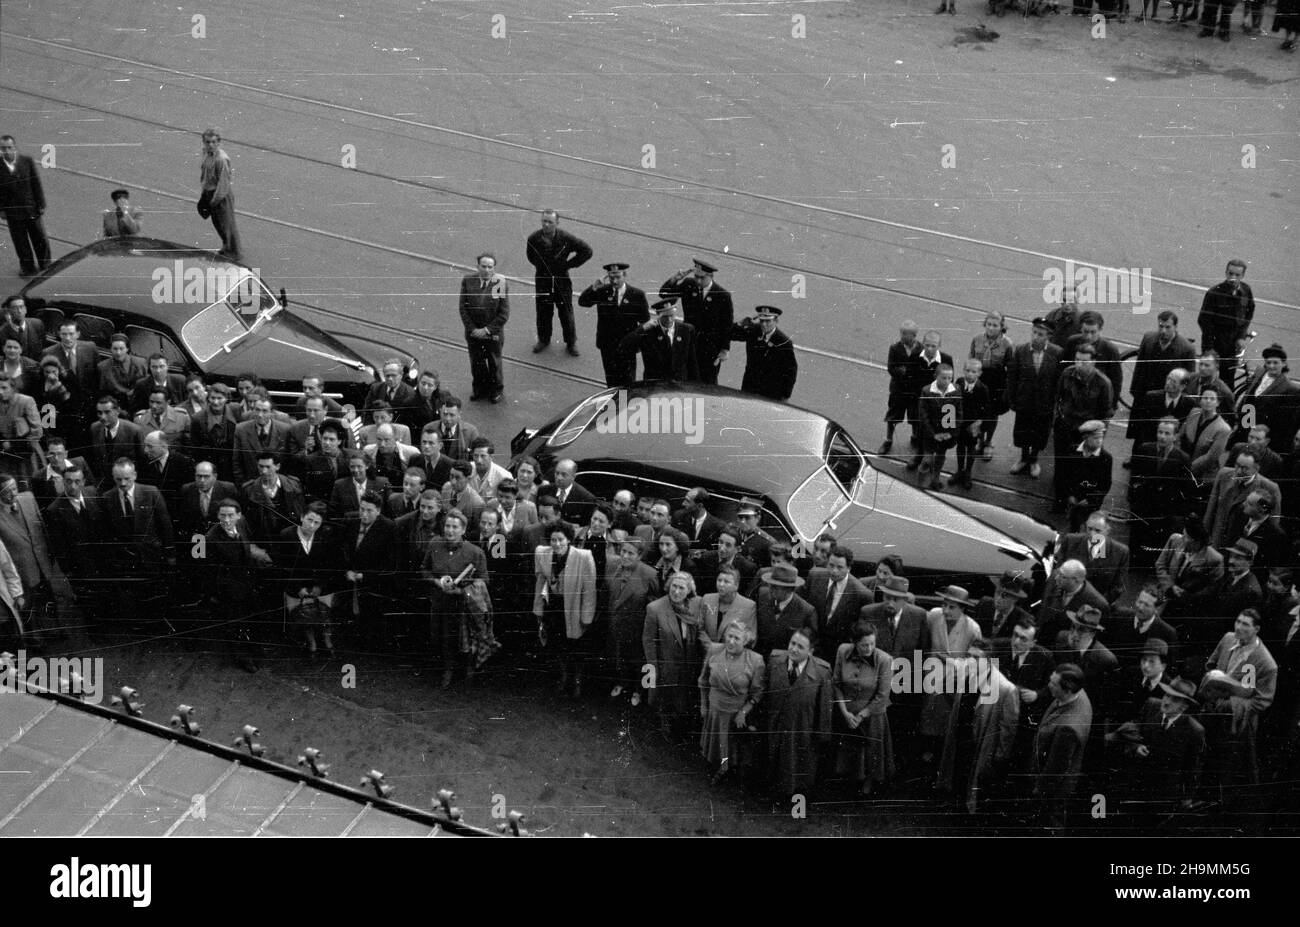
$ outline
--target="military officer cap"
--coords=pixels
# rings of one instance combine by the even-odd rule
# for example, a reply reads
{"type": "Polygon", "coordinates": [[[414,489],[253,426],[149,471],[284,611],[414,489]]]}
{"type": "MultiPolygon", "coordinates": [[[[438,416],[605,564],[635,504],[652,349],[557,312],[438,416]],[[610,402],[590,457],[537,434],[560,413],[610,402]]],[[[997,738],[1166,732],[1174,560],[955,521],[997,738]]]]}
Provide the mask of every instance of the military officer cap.
{"type": "Polygon", "coordinates": [[[1055,325],[1044,317],[1035,317],[1032,321],[1032,327],[1037,328],[1042,328],[1050,333],[1055,331],[1055,325]]]}
{"type": "Polygon", "coordinates": [[[750,497],[743,497],[737,511],[738,516],[752,515],[757,516],[761,514],[761,503],[750,497]]]}
{"type": "Polygon", "coordinates": [[[677,302],[677,297],[672,297],[655,302],[651,307],[654,311],[662,313],[666,311],[670,312],[674,310],[677,302]]]}
{"type": "Polygon", "coordinates": [[[763,305],[755,306],[755,312],[758,318],[776,318],[782,314],[782,310],[778,307],[763,305]]]}
{"type": "Polygon", "coordinates": [[[622,262],[613,262],[603,265],[603,269],[607,271],[626,271],[630,268],[630,264],[622,262]]]}
{"type": "Polygon", "coordinates": [[[704,272],[710,274],[716,273],[717,267],[701,259],[695,258],[693,261],[694,265],[704,272]]]}
{"type": "Polygon", "coordinates": [[[1084,422],[1079,428],[1080,435],[1087,435],[1097,433],[1104,433],[1106,426],[1104,421],[1094,419],[1084,422]]]}

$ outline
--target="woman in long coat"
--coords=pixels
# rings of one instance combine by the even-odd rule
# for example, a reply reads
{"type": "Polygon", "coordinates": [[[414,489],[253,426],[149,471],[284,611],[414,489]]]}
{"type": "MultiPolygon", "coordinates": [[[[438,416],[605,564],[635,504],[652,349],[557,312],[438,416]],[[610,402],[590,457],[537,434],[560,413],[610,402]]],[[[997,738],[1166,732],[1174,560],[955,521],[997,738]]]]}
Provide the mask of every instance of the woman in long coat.
{"type": "Polygon", "coordinates": [[[694,690],[697,682],[701,657],[701,603],[695,592],[693,576],[684,572],[677,572],[670,577],[667,584],[667,594],[647,605],[643,627],[642,642],[645,662],[653,666],[653,677],[650,692],[651,703],[658,709],[662,732],[671,739],[681,736],[693,715],[694,690]]]}
{"type": "Polygon", "coordinates": [[[838,646],[833,673],[834,695],[837,707],[836,718],[839,735],[836,762],[836,775],[851,777],[865,795],[870,794],[875,784],[883,784],[893,777],[895,770],[892,741],[887,714],[893,677],[892,656],[876,647],[876,626],[868,620],[860,619],[853,626],[851,642],[838,646]]]}
{"type": "Polygon", "coordinates": [[[699,677],[700,711],[703,722],[700,744],[703,756],[715,773],[712,781],[715,785],[736,769],[749,767],[754,759],[748,720],[754,707],[761,701],[766,681],[766,666],[762,657],[746,646],[753,641],[753,632],[745,623],[732,621],[723,633],[723,643],[710,645],[699,677]]]}
{"type": "Polygon", "coordinates": [[[539,546],[535,552],[535,587],[533,612],[545,633],[547,647],[559,653],[560,673],[558,688],[561,693],[566,691],[570,678],[574,681],[572,692],[575,697],[581,695],[581,683],[587,655],[583,639],[595,618],[597,590],[595,561],[591,551],[572,546],[574,531],[568,523],[559,522],[549,530],[550,546],[539,546]]]}
{"type": "Polygon", "coordinates": [[[647,605],[662,594],[654,567],[641,561],[642,543],[640,537],[629,537],[619,547],[619,562],[608,572],[609,604],[608,609],[609,623],[606,641],[607,653],[615,683],[610,695],[611,699],[622,695],[625,689],[632,689],[632,705],[640,705],[641,695],[638,691],[642,658],[640,635],[644,625],[647,605]]]}

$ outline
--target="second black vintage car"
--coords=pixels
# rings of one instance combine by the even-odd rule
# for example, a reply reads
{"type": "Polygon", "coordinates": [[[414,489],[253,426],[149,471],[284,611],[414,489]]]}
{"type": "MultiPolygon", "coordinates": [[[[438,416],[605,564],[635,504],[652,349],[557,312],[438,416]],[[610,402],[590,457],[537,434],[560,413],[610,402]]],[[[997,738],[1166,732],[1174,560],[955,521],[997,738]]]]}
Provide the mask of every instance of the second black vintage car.
{"type": "Polygon", "coordinates": [[[1005,570],[1030,572],[1040,586],[1050,567],[1056,531],[1031,517],[968,498],[930,493],[878,469],[842,427],[818,413],[727,388],[669,383],[644,383],[622,391],[609,389],[587,398],[539,429],[525,429],[511,444],[515,458],[534,456],[547,476],[566,457],[577,462],[579,484],[606,500],[621,488],[665,499],[676,509],[689,489],[698,485],[710,491],[712,513],[731,522],[742,496],[762,500],[761,526],[779,540],[810,545],[821,532],[829,532],[856,552],[855,573],[867,572],[884,554],[900,554],[914,590],[923,594],[956,582],[978,596],[990,592],[995,579],[1005,570]]]}
{"type": "Polygon", "coordinates": [[[377,370],[385,357],[400,357],[409,370],[409,357],[399,350],[373,342],[383,353],[377,361],[365,358],[345,342],[343,336],[321,330],[288,309],[250,268],[196,248],[151,238],[129,237],[101,240],[62,257],[21,290],[30,314],[42,318],[51,344],[64,318],[77,320],[84,339],[93,341],[106,356],[111,335],[118,331],[129,337],[131,353],[142,357],[161,352],[174,370],[200,373],[207,379],[232,384],[245,371],[258,372],[277,405],[290,405],[301,393],[301,379],[309,374],[324,378],[326,395],[360,407],[367,389],[378,379],[377,370]]]}

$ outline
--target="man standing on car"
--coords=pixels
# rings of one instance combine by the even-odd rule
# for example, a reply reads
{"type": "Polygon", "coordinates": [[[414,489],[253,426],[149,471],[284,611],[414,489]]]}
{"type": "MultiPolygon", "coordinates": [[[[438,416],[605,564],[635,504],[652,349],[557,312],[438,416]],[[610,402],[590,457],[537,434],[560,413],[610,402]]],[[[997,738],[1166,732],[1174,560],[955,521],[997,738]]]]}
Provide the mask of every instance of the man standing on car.
{"type": "Polygon", "coordinates": [[[232,183],[232,169],[229,156],[220,147],[221,137],[215,128],[209,128],[202,133],[204,155],[201,165],[201,196],[197,205],[198,212],[202,218],[211,218],[214,227],[222,240],[222,247],[217,255],[233,261],[240,261],[240,247],[235,217],[232,183]]]}
{"type": "Polygon", "coordinates": [[[505,278],[495,272],[496,260],[493,254],[485,252],[477,257],[478,273],[466,275],[462,280],[460,298],[460,316],[464,326],[470,360],[473,385],[471,400],[489,399],[493,404],[499,403],[503,396],[504,382],[502,362],[504,328],[509,316],[508,286],[505,278]]]}
{"type": "Polygon", "coordinates": [[[552,333],[553,309],[558,315],[568,355],[578,357],[572,305],[572,284],[567,271],[582,265],[592,257],[592,248],[580,239],[558,228],[559,216],[553,208],[542,211],[542,228],[528,236],[526,248],[527,259],[535,268],[535,289],[537,332],[538,338],[532,353],[539,353],[548,347],[552,333]]]}
{"type": "Polygon", "coordinates": [[[18,155],[14,136],[0,134],[0,209],[5,215],[13,243],[20,262],[20,275],[26,277],[46,268],[51,262],[50,248],[43,226],[42,217],[46,204],[38,169],[30,156],[18,155]]]}

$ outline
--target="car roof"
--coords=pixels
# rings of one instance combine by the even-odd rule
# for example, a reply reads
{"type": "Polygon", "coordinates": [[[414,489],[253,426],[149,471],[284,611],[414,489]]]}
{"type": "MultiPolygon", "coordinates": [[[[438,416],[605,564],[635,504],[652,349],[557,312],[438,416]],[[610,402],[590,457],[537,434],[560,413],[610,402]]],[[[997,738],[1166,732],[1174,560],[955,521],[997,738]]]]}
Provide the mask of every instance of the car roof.
{"type": "Polygon", "coordinates": [[[208,304],[202,301],[168,300],[155,298],[155,290],[184,293],[183,279],[187,274],[193,279],[196,272],[206,280],[235,279],[249,269],[244,265],[217,257],[215,253],[159,239],[136,237],[124,237],[101,240],[64,257],[22,291],[24,296],[42,300],[47,304],[58,302],[99,306],[168,321],[177,327],[208,304]],[[176,285],[158,289],[165,274],[175,278],[176,285]]]}
{"type": "Polygon", "coordinates": [[[560,459],[571,457],[591,462],[604,459],[638,460],[653,468],[674,473],[686,483],[723,479],[750,493],[782,501],[822,464],[829,432],[839,425],[817,413],[725,387],[697,384],[655,383],[634,385],[623,391],[609,389],[591,397],[596,407],[582,434],[567,445],[545,445],[545,454],[560,459]],[[742,474],[736,472],[737,454],[758,458],[763,464],[742,474]],[[646,430],[640,431],[635,412],[644,408],[646,430]],[[599,412],[606,399],[612,403],[607,411],[599,412]],[[618,415],[625,415],[626,428],[618,424],[618,415]]]}

